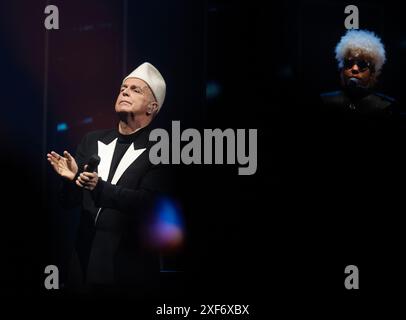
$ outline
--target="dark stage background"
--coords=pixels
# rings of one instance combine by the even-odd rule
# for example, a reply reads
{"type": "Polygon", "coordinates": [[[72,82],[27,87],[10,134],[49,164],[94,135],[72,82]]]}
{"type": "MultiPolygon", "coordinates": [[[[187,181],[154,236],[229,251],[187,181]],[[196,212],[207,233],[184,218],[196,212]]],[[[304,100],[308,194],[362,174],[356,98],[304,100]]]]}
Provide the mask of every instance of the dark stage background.
{"type": "MultiPolygon", "coordinates": [[[[391,169],[397,176],[386,185],[376,184],[376,188],[385,190],[379,203],[375,203],[376,194],[353,196],[358,202],[353,206],[347,201],[341,201],[352,182],[332,187],[334,182],[322,176],[338,171],[333,161],[328,169],[322,148],[334,148],[318,126],[323,120],[311,117],[319,92],[336,90],[339,84],[333,49],[344,31],[345,5],[356,4],[360,12],[360,28],[375,31],[382,39],[388,52],[378,89],[398,100],[402,107],[405,100],[404,80],[406,47],[406,31],[402,5],[393,2],[367,1],[286,1],[278,3],[219,1],[101,1],[0,1],[1,126],[3,182],[2,187],[3,213],[1,239],[2,296],[13,301],[39,301],[44,304],[67,302],[62,292],[47,292],[43,286],[45,265],[60,265],[63,279],[77,224],[77,213],[63,211],[57,205],[55,192],[58,181],[46,162],[48,150],[73,151],[85,132],[115,126],[114,103],[122,78],[142,62],[148,61],[157,66],[167,81],[167,96],[155,126],[169,127],[170,120],[180,120],[182,128],[258,128],[258,169],[254,176],[237,176],[237,166],[218,165],[204,166],[178,166],[176,180],[176,190],[185,221],[185,241],[181,249],[164,257],[163,271],[161,302],[226,303],[253,304],[257,313],[265,311],[272,315],[271,306],[303,306],[303,311],[317,312],[322,303],[346,310],[394,293],[403,283],[402,245],[404,238],[401,221],[403,210],[403,158],[404,121],[401,116],[396,134],[385,132],[384,136],[396,158],[391,169]],[[360,291],[349,291],[344,288],[344,268],[351,263],[360,268],[360,291]],[[46,31],[43,25],[47,3],[59,6],[60,30],[46,31]],[[331,185],[320,185],[326,179],[331,185]]],[[[347,157],[357,165],[363,166],[349,153],[347,157]]]]}

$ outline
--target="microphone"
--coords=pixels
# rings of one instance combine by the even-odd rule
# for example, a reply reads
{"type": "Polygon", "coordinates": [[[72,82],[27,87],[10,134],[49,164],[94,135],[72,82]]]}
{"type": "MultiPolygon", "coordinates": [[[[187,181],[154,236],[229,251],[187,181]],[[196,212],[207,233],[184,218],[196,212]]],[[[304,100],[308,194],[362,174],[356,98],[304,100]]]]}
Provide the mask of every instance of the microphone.
{"type": "Polygon", "coordinates": [[[368,94],[369,90],[367,87],[362,84],[361,80],[354,77],[352,77],[348,79],[346,83],[346,87],[348,91],[349,94],[355,98],[361,98],[367,94],[368,94]]]}
{"type": "Polygon", "coordinates": [[[352,89],[358,88],[361,87],[361,83],[359,79],[352,77],[348,80],[347,85],[348,87],[352,89]]]}
{"type": "Polygon", "coordinates": [[[99,164],[101,159],[100,158],[97,154],[93,154],[95,155],[92,155],[87,164],[86,172],[94,172],[99,164]]]}

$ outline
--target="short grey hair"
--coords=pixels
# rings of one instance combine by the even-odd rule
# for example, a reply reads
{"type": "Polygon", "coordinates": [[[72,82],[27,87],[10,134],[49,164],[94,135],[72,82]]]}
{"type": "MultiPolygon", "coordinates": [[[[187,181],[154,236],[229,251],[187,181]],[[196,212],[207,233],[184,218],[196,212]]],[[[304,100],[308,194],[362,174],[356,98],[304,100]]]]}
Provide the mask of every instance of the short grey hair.
{"type": "Polygon", "coordinates": [[[370,31],[364,30],[348,30],[344,36],[340,40],[335,49],[335,56],[338,63],[339,68],[343,68],[344,64],[344,59],[350,54],[359,55],[363,55],[369,58],[374,66],[376,74],[379,74],[386,60],[385,49],[383,44],[378,36],[374,33],[370,31]]]}

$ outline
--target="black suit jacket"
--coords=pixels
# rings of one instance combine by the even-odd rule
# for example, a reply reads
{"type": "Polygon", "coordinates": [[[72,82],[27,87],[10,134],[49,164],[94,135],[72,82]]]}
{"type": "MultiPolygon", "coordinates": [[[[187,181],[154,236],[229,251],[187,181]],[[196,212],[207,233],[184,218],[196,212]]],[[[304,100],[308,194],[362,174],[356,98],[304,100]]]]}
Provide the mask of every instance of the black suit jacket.
{"type": "Polygon", "coordinates": [[[360,96],[352,95],[345,91],[341,90],[332,92],[324,93],[320,95],[324,108],[328,108],[328,111],[333,112],[338,112],[350,114],[356,114],[366,116],[376,116],[380,117],[385,116],[389,116],[394,112],[395,100],[392,98],[380,93],[368,92],[360,96]]]}
{"type": "MultiPolygon", "coordinates": [[[[106,181],[109,174],[109,168],[119,134],[116,129],[91,132],[85,136],[78,147],[75,159],[80,169],[85,165],[92,155],[99,154],[101,161],[97,169],[100,179],[95,190],[90,191],[79,188],[72,182],[64,182],[60,198],[62,205],[70,207],[81,204],[82,208],[81,218],[76,243],[76,250],[80,263],[81,272],[86,283],[96,284],[148,286],[158,276],[159,268],[158,254],[148,247],[147,237],[145,232],[152,217],[152,208],[157,195],[169,192],[169,178],[167,169],[162,166],[151,164],[149,160],[149,149],[152,145],[148,140],[150,129],[144,128],[136,133],[132,143],[120,161],[111,182],[106,181]]],[[[77,270],[71,273],[78,274],[77,270]]]]}

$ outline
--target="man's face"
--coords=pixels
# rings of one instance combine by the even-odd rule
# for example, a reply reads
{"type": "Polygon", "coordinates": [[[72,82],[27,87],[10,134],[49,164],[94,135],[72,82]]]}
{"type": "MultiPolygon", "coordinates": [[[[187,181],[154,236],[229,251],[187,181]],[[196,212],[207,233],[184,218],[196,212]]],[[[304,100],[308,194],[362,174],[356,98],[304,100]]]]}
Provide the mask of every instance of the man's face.
{"type": "Polygon", "coordinates": [[[348,55],[344,61],[344,66],[341,72],[341,79],[343,85],[347,85],[350,79],[354,78],[358,79],[360,86],[366,88],[370,88],[375,84],[376,78],[373,65],[370,60],[366,57],[361,55],[348,55]]]}
{"type": "Polygon", "coordinates": [[[154,97],[150,89],[146,83],[142,80],[137,78],[127,78],[120,88],[120,92],[117,98],[115,106],[115,111],[118,113],[129,113],[135,116],[147,115],[151,114],[151,110],[155,112],[152,107],[157,105],[155,101],[154,97]]]}

